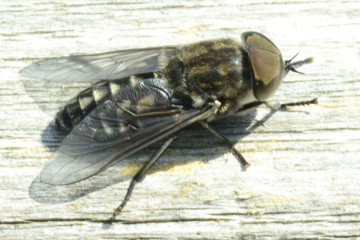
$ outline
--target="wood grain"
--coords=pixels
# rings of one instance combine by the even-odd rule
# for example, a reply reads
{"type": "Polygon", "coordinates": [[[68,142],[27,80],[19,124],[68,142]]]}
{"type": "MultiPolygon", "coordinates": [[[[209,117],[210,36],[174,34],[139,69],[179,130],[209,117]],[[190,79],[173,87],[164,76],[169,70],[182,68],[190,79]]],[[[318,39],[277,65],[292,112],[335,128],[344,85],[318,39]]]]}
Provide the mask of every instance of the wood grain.
{"type": "Polygon", "coordinates": [[[67,0],[15,0],[0,2],[0,67],[1,71],[0,86],[0,239],[36,239],[53,238],[70,239],[177,238],[196,239],[317,238],[322,239],[345,238],[360,238],[360,156],[360,115],[359,20],[360,6],[358,1],[199,1],[131,1],[87,0],[79,2],[67,0]],[[290,74],[276,95],[272,99],[273,103],[303,100],[319,97],[319,105],[296,107],[274,114],[262,125],[255,129],[251,126],[270,114],[266,107],[260,107],[255,115],[225,119],[212,125],[232,141],[252,165],[246,172],[241,171],[239,164],[227,151],[226,147],[203,130],[195,126],[182,132],[156,168],[135,190],[132,198],[125,210],[112,224],[108,222],[113,208],[117,206],[125,194],[129,178],[155,148],[147,150],[89,180],[65,187],[51,187],[39,182],[38,176],[43,166],[61,141],[48,125],[53,119],[54,112],[64,99],[70,98],[83,86],[63,85],[59,91],[34,82],[26,82],[18,71],[35,60],[77,53],[96,53],[121,49],[180,44],[201,40],[228,37],[239,39],[240,33],[248,30],[259,31],[271,38],[281,50],[285,58],[290,58],[300,50],[299,59],[313,55],[315,63],[301,69],[306,75],[290,74]]]}

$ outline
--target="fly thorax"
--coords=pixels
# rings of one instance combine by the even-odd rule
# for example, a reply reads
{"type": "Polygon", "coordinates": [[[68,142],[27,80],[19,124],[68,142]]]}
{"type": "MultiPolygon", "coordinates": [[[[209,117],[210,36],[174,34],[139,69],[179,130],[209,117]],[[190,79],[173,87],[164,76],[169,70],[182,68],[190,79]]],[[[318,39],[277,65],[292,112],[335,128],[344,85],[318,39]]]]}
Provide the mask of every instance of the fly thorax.
{"type": "Polygon", "coordinates": [[[203,42],[187,45],[179,49],[175,58],[171,60],[165,69],[166,74],[169,81],[177,90],[187,93],[193,102],[192,105],[198,109],[209,103],[218,100],[222,103],[223,113],[228,112],[234,112],[233,108],[237,106],[238,98],[249,86],[249,81],[244,81],[244,75],[243,62],[244,54],[238,42],[230,39],[224,39],[220,40],[206,41],[203,42]]]}

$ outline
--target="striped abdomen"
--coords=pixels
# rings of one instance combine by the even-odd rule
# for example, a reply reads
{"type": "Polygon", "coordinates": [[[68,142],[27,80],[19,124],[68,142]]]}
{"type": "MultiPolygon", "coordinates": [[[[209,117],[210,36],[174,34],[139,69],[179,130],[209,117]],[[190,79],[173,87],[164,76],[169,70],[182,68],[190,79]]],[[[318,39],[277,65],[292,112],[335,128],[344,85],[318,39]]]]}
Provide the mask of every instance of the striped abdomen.
{"type": "Polygon", "coordinates": [[[122,90],[120,89],[129,84],[136,84],[136,82],[141,81],[147,78],[154,78],[153,72],[148,74],[144,74],[132,76],[116,80],[102,80],[94,84],[90,87],[79,93],[76,97],[72,99],[66,104],[64,108],[57,113],[55,121],[58,127],[62,130],[70,131],[75,126],[80,122],[93,110],[100,104],[113,96],[116,96],[122,90]]]}

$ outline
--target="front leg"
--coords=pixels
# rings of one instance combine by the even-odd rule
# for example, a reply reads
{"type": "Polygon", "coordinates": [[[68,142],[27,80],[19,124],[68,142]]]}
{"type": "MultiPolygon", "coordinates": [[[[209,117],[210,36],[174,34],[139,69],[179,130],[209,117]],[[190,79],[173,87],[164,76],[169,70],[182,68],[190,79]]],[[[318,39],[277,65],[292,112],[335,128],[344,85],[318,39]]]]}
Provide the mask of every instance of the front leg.
{"type": "Polygon", "coordinates": [[[304,101],[293,102],[282,104],[279,106],[282,108],[286,108],[290,106],[300,106],[304,105],[317,104],[318,102],[317,98],[313,98],[315,99],[304,101]]]}
{"type": "Polygon", "coordinates": [[[241,164],[243,169],[246,170],[250,165],[242,155],[227,138],[219,133],[219,132],[210,126],[210,125],[203,121],[200,121],[201,126],[203,127],[215,136],[220,139],[224,141],[227,145],[232,153],[238,160],[241,164]]]}
{"type": "MultiPolygon", "coordinates": [[[[255,102],[247,105],[238,112],[242,112],[253,108],[258,106],[262,104],[264,104],[272,110],[271,113],[270,113],[263,118],[262,123],[269,119],[276,112],[281,109],[285,109],[290,106],[299,106],[304,105],[317,104],[318,103],[317,98],[314,98],[314,99],[306,101],[293,102],[282,104],[281,104],[276,107],[266,102],[255,102]]],[[[240,162],[243,169],[246,170],[250,165],[243,156],[226,137],[221,134],[207,123],[203,121],[200,121],[201,126],[203,127],[215,136],[225,142],[226,144],[229,148],[232,153],[238,160],[240,162]]],[[[252,128],[251,126],[251,131],[252,131],[259,126],[261,126],[259,124],[255,124],[252,128]]]]}
{"type": "Polygon", "coordinates": [[[277,111],[281,109],[285,109],[292,106],[300,106],[304,105],[317,104],[318,102],[317,98],[314,98],[314,99],[302,101],[295,102],[291,102],[277,105],[278,106],[271,105],[270,103],[266,102],[261,102],[264,104],[269,108],[274,111],[277,111]]]}

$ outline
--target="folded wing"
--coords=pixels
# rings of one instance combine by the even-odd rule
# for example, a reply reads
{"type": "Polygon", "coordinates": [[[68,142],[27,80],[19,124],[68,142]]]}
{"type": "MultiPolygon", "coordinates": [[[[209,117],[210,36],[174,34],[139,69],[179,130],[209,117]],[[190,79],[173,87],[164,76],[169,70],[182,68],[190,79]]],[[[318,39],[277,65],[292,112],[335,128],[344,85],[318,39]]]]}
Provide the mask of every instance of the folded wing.
{"type": "Polygon", "coordinates": [[[123,159],[155,142],[160,140],[193,123],[207,118],[214,113],[215,109],[211,106],[200,110],[185,105],[181,107],[173,104],[171,100],[171,93],[166,86],[166,82],[161,79],[148,79],[141,82],[136,86],[130,86],[120,95],[102,103],[77,125],[64,140],[59,148],[54,154],[51,160],[44,168],[41,173],[41,181],[55,185],[59,185],[70,184],[90,177],[102,171],[116,162],[123,159]]]}
{"type": "Polygon", "coordinates": [[[49,59],[34,63],[23,69],[20,72],[23,76],[51,81],[62,82],[88,82],[92,83],[99,80],[105,79],[109,80],[123,78],[135,74],[139,74],[159,71],[162,66],[164,61],[175,53],[176,49],[173,47],[166,47],[162,48],[139,49],[118,51],[89,55],[71,55],[67,57],[64,57],[49,59]]]}

